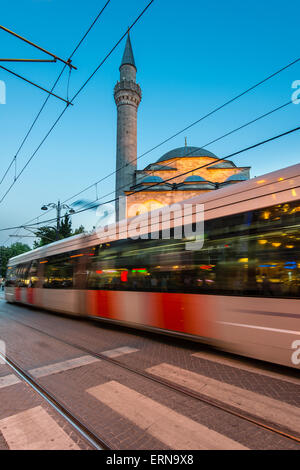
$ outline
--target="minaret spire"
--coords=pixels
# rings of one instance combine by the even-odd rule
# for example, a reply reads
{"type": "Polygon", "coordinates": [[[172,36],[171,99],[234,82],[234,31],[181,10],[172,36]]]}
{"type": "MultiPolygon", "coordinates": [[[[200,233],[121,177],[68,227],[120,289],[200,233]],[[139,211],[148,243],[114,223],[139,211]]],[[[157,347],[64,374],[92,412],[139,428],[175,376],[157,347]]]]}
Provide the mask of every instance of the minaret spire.
{"type": "Polygon", "coordinates": [[[125,47],[120,68],[124,65],[132,65],[137,71],[136,67],[133,52],[131,43],[130,39],[129,30],[128,28],[127,38],[125,47]]]}

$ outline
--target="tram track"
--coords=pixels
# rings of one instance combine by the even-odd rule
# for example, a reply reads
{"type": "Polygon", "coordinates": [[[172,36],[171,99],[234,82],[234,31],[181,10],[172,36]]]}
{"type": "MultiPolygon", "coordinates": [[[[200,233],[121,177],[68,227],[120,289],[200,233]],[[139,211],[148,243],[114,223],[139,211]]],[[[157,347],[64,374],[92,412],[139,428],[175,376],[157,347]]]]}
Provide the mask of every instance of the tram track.
{"type": "Polygon", "coordinates": [[[0,354],[0,359],[8,365],[21,380],[25,382],[62,417],[66,420],[76,432],[95,450],[112,450],[110,446],[106,442],[90,429],[64,404],[59,400],[27,371],[22,368],[16,361],[6,355],[0,354]]]}
{"type": "MultiPolygon", "coordinates": [[[[12,321],[61,343],[76,349],[84,353],[111,364],[129,372],[137,375],[181,394],[197,400],[220,410],[235,417],[280,436],[293,441],[300,445],[300,436],[287,428],[279,427],[275,424],[251,413],[241,411],[233,405],[231,406],[218,400],[207,397],[207,396],[161,377],[158,377],[148,372],[123,363],[116,359],[97,352],[78,344],[58,337],[48,332],[13,318],[12,321]]],[[[110,448],[102,439],[97,438],[105,450],[110,448]]],[[[50,393],[39,384],[37,385],[45,391],[46,395],[50,393]]],[[[30,381],[37,382],[34,378],[30,377],[30,381]]],[[[30,375],[25,371],[21,371],[25,375],[30,375]]],[[[68,410],[71,415],[73,414],[68,410]]]]}

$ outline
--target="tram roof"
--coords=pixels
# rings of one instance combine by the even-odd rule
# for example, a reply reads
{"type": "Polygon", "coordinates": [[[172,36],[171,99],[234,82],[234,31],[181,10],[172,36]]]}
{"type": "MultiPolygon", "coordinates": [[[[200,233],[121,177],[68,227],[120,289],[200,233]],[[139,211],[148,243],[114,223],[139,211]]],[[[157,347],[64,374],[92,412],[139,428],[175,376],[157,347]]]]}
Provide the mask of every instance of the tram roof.
{"type": "MultiPolygon", "coordinates": [[[[300,184],[300,163],[292,166],[256,177],[246,181],[241,182],[212,191],[207,193],[203,193],[190,199],[178,202],[179,205],[188,204],[199,205],[203,204],[205,212],[205,220],[222,217],[272,205],[297,200],[300,194],[299,188],[300,184]],[[279,195],[274,199],[276,192],[279,195]],[[243,200],[243,193],[245,197],[243,200]]],[[[8,261],[10,266],[36,259],[44,258],[67,251],[73,251],[105,243],[109,243],[113,241],[108,235],[116,232],[118,240],[123,232],[127,234],[129,224],[145,220],[145,216],[150,214],[146,213],[109,225],[104,237],[100,238],[97,230],[87,234],[80,234],[44,246],[30,251],[12,258],[8,261]]],[[[152,212],[153,214],[170,210],[170,206],[165,206],[152,212]]],[[[174,223],[173,219],[171,226],[177,226],[182,223],[174,223]]],[[[145,224],[145,230],[141,233],[147,233],[148,229],[145,224]]],[[[121,239],[127,239],[124,235],[121,239]]]]}

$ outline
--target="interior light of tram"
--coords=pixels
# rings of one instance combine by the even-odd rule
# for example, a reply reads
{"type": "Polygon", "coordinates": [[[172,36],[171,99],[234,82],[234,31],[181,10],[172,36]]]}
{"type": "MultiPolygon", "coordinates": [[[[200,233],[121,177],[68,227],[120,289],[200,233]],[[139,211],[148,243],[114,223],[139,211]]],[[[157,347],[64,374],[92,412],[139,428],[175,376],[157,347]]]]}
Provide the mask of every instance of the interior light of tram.
{"type": "Polygon", "coordinates": [[[259,265],[259,267],[269,267],[274,268],[278,265],[274,264],[265,264],[263,265],[259,265]]]}

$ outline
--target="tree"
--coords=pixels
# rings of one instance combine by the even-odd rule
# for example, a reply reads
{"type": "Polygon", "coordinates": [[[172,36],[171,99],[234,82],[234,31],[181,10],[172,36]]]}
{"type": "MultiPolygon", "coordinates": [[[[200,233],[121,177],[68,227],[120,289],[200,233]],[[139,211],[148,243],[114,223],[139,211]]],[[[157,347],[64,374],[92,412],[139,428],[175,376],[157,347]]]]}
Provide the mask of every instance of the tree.
{"type": "Polygon", "coordinates": [[[76,229],[74,230],[73,235],[75,235],[79,234],[84,233],[85,230],[83,225],[81,225],[76,229]]]}
{"type": "MultiPolygon", "coordinates": [[[[45,227],[40,227],[35,233],[35,234],[39,240],[40,241],[34,241],[33,247],[34,249],[48,244],[53,242],[57,240],[57,232],[55,228],[53,227],[43,226],[45,227]]],[[[59,239],[61,238],[60,236],[59,239]]]]}
{"type": "Polygon", "coordinates": [[[57,232],[56,228],[48,226],[41,227],[36,231],[36,235],[39,241],[34,241],[33,247],[36,248],[46,245],[55,241],[70,237],[77,234],[84,233],[84,228],[81,224],[79,228],[78,228],[73,231],[72,228],[72,223],[70,219],[69,215],[66,214],[60,223],[59,231],[57,232]]]}
{"type": "Polygon", "coordinates": [[[66,214],[60,223],[59,233],[61,238],[67,238],[73,235],[72,230],[72,223],[69,216],[66,214]]]}
{"type": "Polygon", "coordinates": [[[0,247],[0,253],[1,261],[0,265],[1,267],[1,271],[0,273],[1,277],[5,277],[6,273],[8,260],[13,257],[19,255],[23,253],[31,250],[31,248],[26,244],[24,244],[20,242],[16,242],[9,247],[3,246],[0,247]]]}

